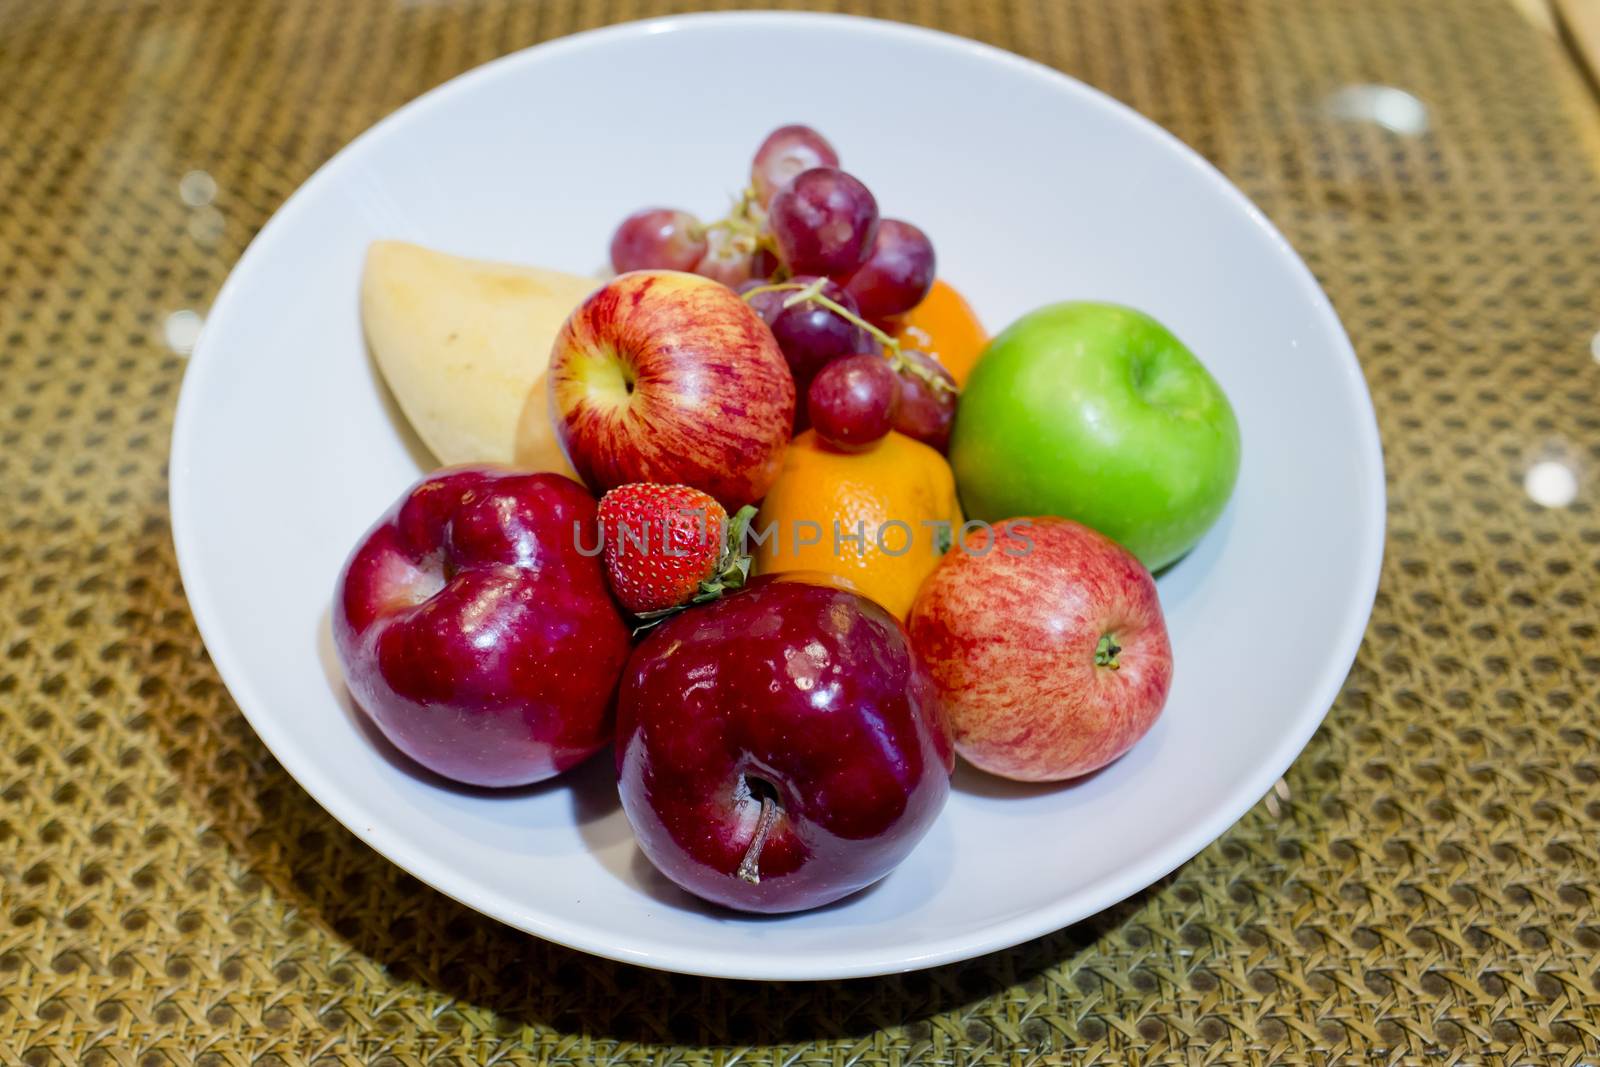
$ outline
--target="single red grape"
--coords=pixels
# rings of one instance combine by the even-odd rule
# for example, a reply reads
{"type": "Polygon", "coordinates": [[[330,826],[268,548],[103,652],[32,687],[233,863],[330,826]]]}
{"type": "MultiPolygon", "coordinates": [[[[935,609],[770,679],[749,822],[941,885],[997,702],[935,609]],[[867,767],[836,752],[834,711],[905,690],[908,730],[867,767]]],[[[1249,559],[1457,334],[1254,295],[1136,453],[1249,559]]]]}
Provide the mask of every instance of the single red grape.
{"type": "Polygon", "coordinates": [[[778,128],[768,135],[756,153],[752,164],[751,183],[759,204],[766,206],[778,190],[803,171],[818,167],[838,167],[839,159],[833,147],[815,130],[805,125],[787,125],[778,128]]]}
{"type": "MultiPolygon", "coordinates": [[[[799,396],[803,398],[815,374],[832,361],[850,354],[879,351],[879,344],[866,330],[814,299],[809,298],[784,307],[800,291],[798,287],[754,293],[746,297],[752,308],[770,327],[789,365],[799,396]]],[[[824,280],[818,292],[854,314],[859,314],[853,300],[836,282],[824,280]]],[[[796,432],[805,428],[809,422],[804,402],[796,406],[796,432]]],[[[802,287],[817,281],[815,277],[801,276],[791,280],[795,286],[802,287]]],[[[739,287],[742,293],[748,293],[764,284],[753,280],[739,287]]]]}
{"type": "Polygon", "coordinates": [[[927,354],[916,350],[904,349],[900,354],[916,368],[906,367],[898,370],[899,390],[892,418],[893,429],[927,444],[941,452],[947,450],[958,397],[956,382],[947,369],[927,354]],[[943,383],[937,386],[931,378],[943,383]]]}
{"type": "Polygon", "coordinates": [[[773,277],[778,271],[780,264],[776,254],[765,247],[758,247],[752,255],[751,269],[752,277],[763,282],[773,277]]]}
{"type": "Polygon", "coordinates": [[[859,451],[878,441],[890,431],[899,388],[898,379],[886,360],[879,354],[857,354],[828,363],[812,380],[807,395],[807,405],[812,426],[823,441],[841,451],[859,451]]]}
{"type": "Polygon", "coordinates": [[[776,243],[779,257],[792,273],[846,278],[859,268],[871,252],[878,224],[878,206],[869,188],[852,176],[833,167],[818,167],[801,173],[786,185],[772,199],[767,220],[776,243]]]}
{"type": "Polygon", "coordinates": [[[641,269],[693,270],[707,250],[706,232],[694,215],[684,211],[666,208],[648,208],[636,212],[624,219],[615,232],[609,249],[613,269],[618,273],[641,269]]]}
{"type": "Polygon", "coordinates": [[[864,317],[876,322],[912,309],[926,297],[934,282],[936,265],[933,246],[923,231],[908,222],[887,218],[880,221],[872,249],[866,261],[846,282],[845,288],[855,299],[864,317]]]}
{"type": "MultiPolygon", "coordinates": [[[[775,337],[789,364],[799,391],[804,392],[813,377],[828,363],[843,356],[876,350],[876,344],[864,329],[817,301],[808,299],[785,308],[782,304],[794,296],[794,291],[785,290],[777,293],[777,308],[769,322],[775,337]]],[[[836,282],[824,281],[819,293],[855,314],[859,313],[854,301],[836,282]]],[[[808,285],[817,279],[803,276],[793,280],[808,285]]]]}

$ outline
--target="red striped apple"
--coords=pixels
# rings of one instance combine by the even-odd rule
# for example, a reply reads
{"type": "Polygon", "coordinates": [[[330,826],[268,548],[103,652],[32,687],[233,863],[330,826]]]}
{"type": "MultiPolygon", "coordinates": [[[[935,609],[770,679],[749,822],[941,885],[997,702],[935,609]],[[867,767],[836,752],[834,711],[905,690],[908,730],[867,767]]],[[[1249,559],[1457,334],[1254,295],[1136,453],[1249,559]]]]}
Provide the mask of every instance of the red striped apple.
{"type": "Polygon", "coordinates": [[[778,475],[791,430],[796,395],[792,375],[769,329],[743,299],[720,283],[693,274],[649,269],[622,274],[590,296],[569,318],[555,339],[548,378],[551,412],[563,450],[576,471],[596,494],[633,481],[686,484],[714,496],[730,513],[762,497],[778,475]]]}
{"type": "Polygon", "coordinates": [[[980,769],[1025,782],[1064,780],[1094,771],[1121,756],[1150,729],[1165,704],[1172,678],[1172,651],[1152,576],[1131,553],[1098,532],[1063,518],[1016,519],[970,533],[957,549],[947,554],[920,590],[907,622],[913,642],[927,663],[947,707],[958,752],[980,769]]]}

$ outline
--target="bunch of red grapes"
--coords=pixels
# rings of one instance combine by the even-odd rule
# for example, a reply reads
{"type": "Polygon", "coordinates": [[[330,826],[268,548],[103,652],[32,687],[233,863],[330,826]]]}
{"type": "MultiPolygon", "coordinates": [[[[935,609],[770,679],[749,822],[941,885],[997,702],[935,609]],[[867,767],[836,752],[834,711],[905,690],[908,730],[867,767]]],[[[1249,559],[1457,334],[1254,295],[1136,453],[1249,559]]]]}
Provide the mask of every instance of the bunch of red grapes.
{"type": "Polygon", "coordinates": [[[696,272],[738,289],[771,330],[786,358],[804,402],[797,407],[796,432],[810,424],[824,441],[843,450],[863,450],[893,429],[944,451],[958,398],[954,378],[928,354],[902,347],[886,327],[925,298],[935,278],[935,253],[926,233],[907,221],[880,217],[877,201],[865,184],[840,168],[837,152],[820,133],[804,125],[788,125],[771,132],[754,155],[749,186],[726,218],[707,224],[682,209],[648,208],[627,217],[616,230],[610,249],[614,270],[664,269],[696,272]]]}

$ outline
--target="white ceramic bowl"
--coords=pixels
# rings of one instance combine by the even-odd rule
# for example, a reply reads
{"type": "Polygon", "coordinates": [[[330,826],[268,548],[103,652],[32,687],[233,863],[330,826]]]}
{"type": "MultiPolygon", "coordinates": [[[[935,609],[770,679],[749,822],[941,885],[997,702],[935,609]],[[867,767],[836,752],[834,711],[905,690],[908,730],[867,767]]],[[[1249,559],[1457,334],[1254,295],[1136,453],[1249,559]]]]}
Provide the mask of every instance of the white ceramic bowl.
{"type": "Polygon", "coordinates": [[[1379,575],[1384,519],[1383,468],[1373,412],[1354,353],[1313,277],[1265,218],[1202,158],[1130,110],[1060,74],[981,44],[901,25],[832,16],[724,13],[637,23],[571,37],[487,64],[401,109],[341,152],[288,201],[245,253],[212,308],[181,393],[171,464],[173,526],[185,587],[208,648],[232,695],[278,760],[325,808],[371,846],[440,891],[524,931],[619,960],[685,972],[764,979],[832,978],[915,969],[1007,947],[1086,917],[1160,878],[1222,833],[1265,793],[1305,744],[1337,693],[1362,636],[1379,575]],[[742,181],[755,146],[773,125],[804,120],[823,130],[889,213],[918,221],[934,238],[944,275],[967,294],[992,330],[1036,306],[1066,298],[1112,299],[1149,310],[1193,346],[1233,398],[1245,452],[1234,502],[1200,546],[1159,581],[1176,653],[1176,683],[1163,718],[1126,758],[1078,785],[1046,789],[1014,786],[962,769],[946,812],[909,861],[876,887],[823,910],[777,919],[748,919],[704,909],[659,877],[635,849],[602,756],[565,781],[503,795],[454,789],[410,772],[373,741],[342,687],[326,626],[336,572],[357,536],[422,470],[407,431],[390,411],[363,346],[356,299],[367,242],[397,236],[458,253],[592,272],[602,265],[614,222],[644,203],[678,204],[714,216],[742,181]]]}

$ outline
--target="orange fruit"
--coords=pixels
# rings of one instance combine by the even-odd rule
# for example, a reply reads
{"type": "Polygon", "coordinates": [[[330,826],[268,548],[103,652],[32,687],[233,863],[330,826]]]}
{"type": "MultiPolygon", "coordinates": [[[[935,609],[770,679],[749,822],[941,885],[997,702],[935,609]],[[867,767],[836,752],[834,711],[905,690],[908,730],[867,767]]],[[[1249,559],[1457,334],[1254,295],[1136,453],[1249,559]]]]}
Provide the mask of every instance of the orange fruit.
{"type": "Polygon", "coordinates": [[[809,430],[790,442],[779,477],[766,496],[750,531],[755,573],[813,572],[837,578],[904,619],[922,583],[960,530],[963,521],[950,468],[942,455],[926,445],[893,431],[867,451],[846,454],[827,447],[809,430]]]}
{"type": "Polygon", "coordinates": [[[894,334],[905,345],[925,351],[940,361],[954,376],[958,385],[964,385],[968,374],[990,339],[972,308],[957,290],[941,279],[936,279],[927,297],[913,309],[901,316],[894,334]]]}

